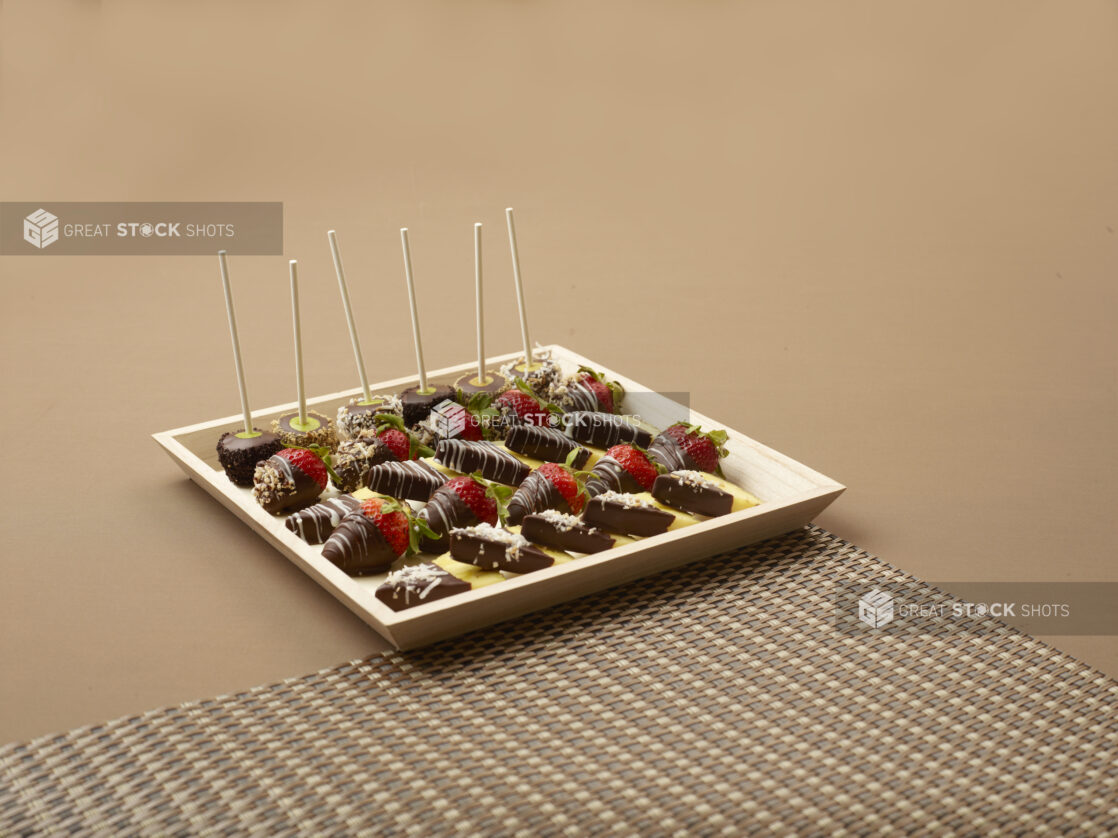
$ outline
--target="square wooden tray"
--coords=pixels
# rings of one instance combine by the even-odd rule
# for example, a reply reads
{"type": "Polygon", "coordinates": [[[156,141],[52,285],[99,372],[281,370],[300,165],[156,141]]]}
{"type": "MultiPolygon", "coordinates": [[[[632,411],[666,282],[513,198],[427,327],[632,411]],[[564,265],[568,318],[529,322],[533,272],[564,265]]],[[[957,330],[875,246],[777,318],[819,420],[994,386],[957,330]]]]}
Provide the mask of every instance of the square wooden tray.
{"type": "MultiPolygon", "coordinates": [[[[704,429],[723,428],[728,432],[728,455],[721,464],[727,478],[763,500],[760,505],[545,569],[396,613],[375,598],[374,591],[385,575],[353,578],[321,556],[321,545],[309,545],[285,527],[283,517],[268,514],[253,500],[251,490],[237,487],[226,478],[217,461],[216,444],[222,432],[241,428],[241,417],[237,415],[152,435],[184,472],[399,649],[413,648],[710,556],[719,552],[779,535],[808,523],[845,490],[842,485],[724,425],[561,346],[545,347],[568,374],[582,364],[601,371],[626,387],[625,409],[660,429],[682,419],[702,425],[704,429]]],[[[332,417],[359,389],[309,399],[307,404],[332,417]]],[[[436,383],[450,382],[475,366],[469,363],[432,372],[428,379],[436,383]]],[[[295,407],[294,403],[252,412],[257,427],[268,428],[271,419],[295,407]]],[[[394,393],[417,382],[413,376],[375,384],[372,391],[394,393]]],[[[522,356],[514,354],[488,359],[496,365],[522,356]]]]}

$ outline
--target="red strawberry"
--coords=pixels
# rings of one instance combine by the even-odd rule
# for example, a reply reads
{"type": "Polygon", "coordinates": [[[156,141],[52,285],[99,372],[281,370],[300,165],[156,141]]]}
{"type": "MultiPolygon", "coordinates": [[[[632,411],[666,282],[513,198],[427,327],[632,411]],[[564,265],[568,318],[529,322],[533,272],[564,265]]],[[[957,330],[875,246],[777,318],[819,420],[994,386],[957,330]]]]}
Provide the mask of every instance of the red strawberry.
{"type": "Polygon", "coordinates": [[[385,498],[372,498],[361,502],[361,510],[365,517],[373,521],[392,551],[399,557],[409,550],[411,526],[410,518],[399,503],[385,498]]]}
{"type": "Polygon", "coordinates": [[[443,488],[452,490],[474,514],[479,522],[484,522],[496,526],[498,522],[498,510],[497,501],[485,484],[471,476],[462,476],[450,479],[443,488]]]}
{"type": "Polygon", "coordinates": [[[303,448],[284,448],[275,454],[298,468],[308,476],[317,482],[323,491],[328,485],[328,475],[326,463],[313,451],[303,448]]]}
{"type": "Polygon", "coordinates": [[[619,444],[608,449],[607,456],[617,462],[645,491],[650,491],[659,472],[656,467],[649,459],[645,452],[635,446],[627,444],[619,444]]]}
{"type": "Polygon", "coordinates": [[[534,396],[517,389],[509,390],[502,394],[494,401],[494,405],[504,413],[512,413],[521,421],[526,424],[531,424],[543,427],[549,427],[551,420],[551,413],[534,396]]]}
{"type": "Polygon", "coordinates": [[[603,411],[612,413],[614,411],[613,400],[613,394],[604,383],[595,379],[590,374],[586,374],[581,377],[580,382],[583,385],[593,393],[602,407],[603,411]]]}
{"type": "Polygon", "coordinates": [[[587,499],[586,492],[569,469],[557,463],[546,462],[537,467],[537,472],[547,478],[556,488],[567,503],[571,513],[576,515],[580,513],[587,499]]]}
{"type": "Polygon", "coordinates": [[[403,431],[393,428],[385,428],[377,433],[377,437],[391,450],[398,460],[402,461],[412,459],[411,452],[411,442],[407,434],[403,431]]]}
{"type": "Polygon", "coordinates": [[[604,412],[615,413],[625,392],[618,382],[607,382],[602,374],[587,367],[580,367],[578,381],[593,393],[604,412]]]}
{"type": "Polygon", "coordinates": [[[466,420],[466,424],[458,438],[467,441],[483,441],[482,425],[478,417],[473,414],[469,414],[469,418],[466,420]]]}
{"type": "Polygon", "coordinates": [[[727,439],[726,431],[720,430],[703,433],[699,426],[677,423],[664,430],[663,434],[677,443],[691,458],[700,470],[712,473],[719,472],[719,458],[726,455],[725,443],[727,439]]]}
{"type": "Polygon", "coordinates": [[[487,436],[486,429],[493,423],[495,418],[499,416],[499,411],[493,407],[493,394],[485,393],[475,393],[465,401],[464,408],[467,417],[465,427],[459,434],[459,438],[468,441],[483,441],[487,436]]]}
{"type": "Polygon", "coordinates": [[[417,458],[420,453],[418,444],[411,434],[407,432],[401,418],[390,414],[379,414],[376,418],[376,436],[385,444],[398,460],[403,461],[417,458]]]}

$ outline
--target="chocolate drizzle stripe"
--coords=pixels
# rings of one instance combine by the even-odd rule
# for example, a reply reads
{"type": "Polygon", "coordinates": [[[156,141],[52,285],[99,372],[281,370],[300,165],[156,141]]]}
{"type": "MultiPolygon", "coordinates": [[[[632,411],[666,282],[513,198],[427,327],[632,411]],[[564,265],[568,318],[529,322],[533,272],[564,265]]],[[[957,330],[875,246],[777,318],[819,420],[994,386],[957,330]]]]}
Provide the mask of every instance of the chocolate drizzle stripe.
{"type": "Polygon", "coordinates": [[[587,479],[586,486],[588,494],[592,497],[596,496],[606,491],[614,491],[626,493],[645,491],[630,474],[612,457],[606,456],[599,459],[592,470],[592,476],[587,479]]]}
{"type": "Polygon", "coordinates": [[[547,509],[557,509],[566,513],[570,513],[570,507],[562,495],[551,481],[537,471],[533,471],[522,483],[507,504],[508,519],[511,524],[518,524],[525,515],[547,509]]]}
{"type": "Polygon", "coordinates": [[[400,499],[427,501],[438,488],[448,480],[447,476],[427,463],[419,460],[412,460],[403,462],[386,462],[375,465],[366,472],[363,481],[366,486],[376,492],[400,499]]]}
{"type": "Polygon", "coordinates": [[[455,491],[444,486],[439,488],[418,514],[440,537],[436,540],[425,538],[421,540],[421,548],[428,552],[445,552],[448,546],[446,535],[453,527],[466,526],[478,523],[476,517],[467,505],[460,499],[455,491]]]}
{"type": "Polygon", "coordinates": [[[566,433],[578,442],[604,448],[608,448],[621,443],[634,443],[645,448],[651,441],[651,435],[643,429],[627,421],[623,417],[608,413],[585,411],[573,411],[564,415],[566,433]]]}
{"type": "Polygon", "coordinates": [[[327,540],[323,550],[323,556],[351,575],[379,572],[387,569],[397,557],[374,522],[365,516],[360,508],[348,513],[327,540]]]}
{"type": "Polygon", "coordinates": [[[510,453],[499,448],[492,443],[457,440],[439,441],[436,451],[436,459],[446,467],[464,473],[479,471],[487,479],[510,485],[517,485],[523,481],[531,469],[510,453]]]}
{"type": "Polygon", "coordinates": [[[343,495],[328,499],[307,509],[296,512],[289,516],[285,522],[286,527],[294,532],[307,543],[314,544],[322,543],[338,526],[347,513],[358,508],[361,503],[349,495],[343,495]]]}
{"type": "Polygon", "coordinates": [[[648,448],[648,454],[650,458],[664,466],[670,472],[681,470],[698,470],[697,465],[687,452],[672,438],[663,434],[659,434],[648,448]]]}
{"type": "Polygon", "coordinates": [[[580,446],[570,437],[558,429],[534,425],[522,424],[513,426],[508,432],[505,442],[507,448],[528,457],[553,462],[564,462],[571,451],[577,449],[581,451],[572,464],[579,469],[589,458],[590,452],[580,446]]]}

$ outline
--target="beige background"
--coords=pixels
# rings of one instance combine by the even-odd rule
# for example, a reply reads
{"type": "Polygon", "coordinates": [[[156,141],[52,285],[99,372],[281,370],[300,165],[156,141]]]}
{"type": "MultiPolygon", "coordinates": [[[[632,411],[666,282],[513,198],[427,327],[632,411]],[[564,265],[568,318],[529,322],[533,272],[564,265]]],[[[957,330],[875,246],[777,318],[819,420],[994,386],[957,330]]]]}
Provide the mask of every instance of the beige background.
{"type": "MultiPolygon", "coordinates": [[[[755,2],[303,4],[5,2],[0,13],[0,199],[22,200],[283,200],[289,256],[301,259],[309,390],[320,394],[356,385],[324,231],[338,228],[373,377],[395,377],[413,369],[397,228],[410,225],[429,362],[438,367],[470,357],[471,223],[486,222],[492,352],[512,351],[518,342],[501,210],[516,206],[535,337],[566,344],[661,390],[690,390],[694,406],[846,483],[851,489],[819,523],[926,580],[1115,580],[1116,278],[1118,274],[1118,5],[1112,2],[755,2]]],[[[180,474],[147,435],[238,410],[216,263],[212,258],[3,258],[3,397],[8,418],[0,567],[0,741],[8,741],[307,672],[380,649],[376,636],[180,474]]],[[[260,407],[293,399],[285,259],[279,256],[232,259],[253,404],[260,407]]],[[[1052,637],[1052,642],[1107,672],[1118,673],[1116,638],[1052,637]]]]}

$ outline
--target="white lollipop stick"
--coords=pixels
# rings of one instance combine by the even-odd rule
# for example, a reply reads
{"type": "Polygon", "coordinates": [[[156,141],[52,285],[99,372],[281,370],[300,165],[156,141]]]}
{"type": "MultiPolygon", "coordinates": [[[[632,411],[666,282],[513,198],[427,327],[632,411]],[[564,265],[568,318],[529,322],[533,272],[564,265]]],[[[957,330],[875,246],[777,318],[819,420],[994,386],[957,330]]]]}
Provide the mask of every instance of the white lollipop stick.
{"type": "Polygon", "coordinates": [[[330,230],[328,234],[348,327],[365,401],[370,403],[371,395],[359,339],[352,310],[348,289],[337,241],[336,231],[330,230]]]}
{"type": "Polygon", "coordinates": [[[289,260],[295,349],[295,361],[299,416],[298,420],[301,431],[307,424],[307,412],[304,385],[299,304],[298,289],[297,260],[289,260]]]}
{"type": "Polygon", "coordinates": [[[244,423],[244,433],[248,435],[253,433],[253,429],[246,389],[245,378],[229,277],[225,250],[220,250],[218,255],[233,350],[244,423]]]}
{"type": "Polygon", "coordinates": [[[482,223],[475,223],[474,229],[476,302],[477,332],[478,374],[478,384],[483,386],[487,383],[485,368],[484,335],[483,300],[482,273],[482,244],[481,239],[482,223]]]}
{"type": "Polygon", "coordinates": [[[420,331],[413,277],[408,232],[408,228],[400,228],[406,279],[410,306],[419,380],[419,392],[426,393],[428,389],[426,373],[423,356],[420,331]]]}
{"type": "Polygon", "coordinates": [[[506,211],[507,222],[515,283],[516,293],[520,316],[522,337],[525,359],[525,373],[529,372],[532,361],[531,345],[529,337],[522,282],[513,214],[513,208],[509,207],[506,211]]]}

